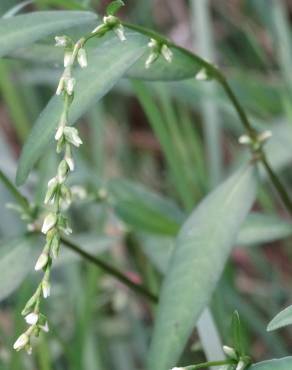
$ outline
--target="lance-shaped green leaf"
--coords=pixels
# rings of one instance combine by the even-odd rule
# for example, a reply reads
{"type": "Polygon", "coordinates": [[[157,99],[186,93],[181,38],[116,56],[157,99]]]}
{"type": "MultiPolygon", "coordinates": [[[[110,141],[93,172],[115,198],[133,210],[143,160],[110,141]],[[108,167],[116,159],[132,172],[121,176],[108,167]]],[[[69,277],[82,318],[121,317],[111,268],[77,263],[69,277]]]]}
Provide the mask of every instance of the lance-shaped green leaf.
{"type": "Polygon", "coordinates": [[[285,357],[285,358],[269,360],[270,361],[266,361],[255,364],[250,367],[249,370],[291,370],[292,368],[292,357],[285,357]]]}
{"type": "Polygon", "coordinates": [[[172,235],[176,235],[181,224],[185,217],[183,212],[172,202],[168,199],[148,190],[142,186],[126,180],[120,179],[110,181],[109,186],[109,190],[113,198],[113,204],[117,213],[122,220],[131,226],[133,226],[137,229],[154,233],[172,235]]]}
{"type": "Polygon", "coordinates": [[[274,318],[269,324],[267,328],[268,331],[272,331],[278,329],[292,324],[292,306],[289,306],[274,317],[274,318]]]}
{"type": "MultiPolygon", "coordinates": [[[[138,34],[127,37],[127,43],[122,43],[116,38],[110,41],[107,39],[98,43],[99,47],[95,48],[89,56],[89,64],[87,68],[80,70],[76,73],[76,84],[74,100],[70,109],[70,113],[69,120],[71,124],[75,123],[87,110],[91,104],[97,101],[104,96],[145,51],[145,43],[141,42],[141,38],[146,39],[138,34]]],[[[18,185],[23,184],[33,166],[40,157],[53,137],[62,111],[63,105],[62,97],[55,96],[50,101],[41,114],[24,146],[18,168],[16,181],[18,185]]]]}
{"type": "Polygon", "coordinates": [[[0,247],[0,269],[1,273],[0,286],[0,301],[4,299],[17,289],[25,278],[33,268],[40,250],[36,245],[37,238],[33,237],[22,237],[2,244],[0,247]]]}
{"type": "Polygon", "coordinates": [[[176,240],[176,247],[172,256],[162,287],[149,356],[148,370],[167,370],[175,366],[186,344],[194,324],[208,303],[216,286],[235,241],[241,225],[248,213],[255,199],[256,187],[256,181],[255,170],[251,164],[238,171],[208,196],[202,202],[194,211],[183,226],[176,240]]]}
{"type": "Polygon", "coordinates": [[[12,52],[18,48],[22,48],[44,37],[68,28],[94,21],[97,18],[95,14],[90,12],[68,11],[44,11],[40,12],[35,12],[0,20],[0,58],[12,52]]]}

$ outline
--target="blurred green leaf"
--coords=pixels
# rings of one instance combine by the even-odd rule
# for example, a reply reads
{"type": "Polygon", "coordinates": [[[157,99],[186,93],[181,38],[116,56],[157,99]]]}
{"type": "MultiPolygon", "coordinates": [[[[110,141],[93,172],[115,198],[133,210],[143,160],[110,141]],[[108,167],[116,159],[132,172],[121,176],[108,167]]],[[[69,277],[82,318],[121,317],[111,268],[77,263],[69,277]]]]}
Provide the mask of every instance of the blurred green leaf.
{"type": "Polygon", "coordinates": [[[292,357],[284,357],[286,358],[279,359],[275,359],[258,363],[253,365],[248,369],[251,370],[291,370],[292,366],[292,357]]]}
{"type": "Polygon", "coordinates": [[[167,370],[176,364],[191,332],[194,324],[207,304],[219,279],[231,250],[242,222],[247,215],[255,199],[256,181],[254,170],[250,165],[241,169],[232,176],[214,191],[197,207],[183,226],[178,236],[175,249],[162,287],[153,336],[150,350],[148,368],[152,370],[167,370]]]}
{"type": "MultiPolygon", "coordinates": [[[[89,58],[89,65],[86,69],[80,70],[76,73],[76,82],[75,98],[71,106],[69,120],[71,124],[75,123],[87,110],[91,104],[97,101],[105,95],[124,74],[127,69],[141,56],[145,49],[144,43],[141,43],[141,38],[138,34],[128,39],[126,45],[117,39],[111,40],[110,45],[107,40],[103,41],[100,47],[95,49],[89,58]]],[[[19,163],[16,180],[18,185],[23,184],[33,166],[42,154],[52,138],[63,108],[63,104],[62,97],[54,96],[43,111],[32,130],[30,135],[24,146],[19,163]]]]}
{"type": "Polygon", "coordinates": [[[106,11],[107,15],[115,15],[121,7],[122,7],[126,4],[121,0],[115,0],[117,1],[113,1],[107,6],[106,11]]]}
{"type": "Polygon", "coordinates": [[[260,245],[278,240],[284,239],[292,235],[292,224],[290,221],[286,220],[274,215],[268,215],[257,213],[251,213],[247,218],[242,227],[239,233],[238,237],[237,242],[239,246],[243,246],[260,245]]]}
{"type": "Polygon", "coordinates": [[[267,328],[268,331],[272,331],[278,329],[292,324],[292,306],[289,306],[274,317],[272,321],[269,324],[267,328]]]}
{"type": "Polygon", "coordinates": [[[144,187],[136,183],[120,179],[109,181],[109,191],[113,197],[114,207],[118,215],[123,221],[139,230],[162,234],[176,235],[180,225],[184,219],[184,213],[171,201],[155,193],[148,190],[144,187]]]}
{"type": "Polygon", "coordinates": [[[7,241],[7,243],[3,242],[0,246],[0,269],[1,273],[0,286],[0,301],[7,297],[17,289],[26,277],[33,269],[37,256],[40,252],[38,248],[35,247],[37,238],[33,237],[25,237],[7,241]]]}
{"type": "Polygon", "coordinates": [[[232,331],[232,338],[233,340],[232,345],[236,351],[240,356],[243,356],[244,354],[243,344],[242,331],[240,319],[238,311],[235,311],[232,316],[232,321],[231,325],[232,331]]]}
{"type": "Polygon", "coordinates": [[[48,11],[44,12],[35,12],[0,20],[0,57],[3,57],[18,48],[22,48],[44,37],[68,28],[95,20],[97,17],[94,13],[88,12],[64,11],[48,11]]]}

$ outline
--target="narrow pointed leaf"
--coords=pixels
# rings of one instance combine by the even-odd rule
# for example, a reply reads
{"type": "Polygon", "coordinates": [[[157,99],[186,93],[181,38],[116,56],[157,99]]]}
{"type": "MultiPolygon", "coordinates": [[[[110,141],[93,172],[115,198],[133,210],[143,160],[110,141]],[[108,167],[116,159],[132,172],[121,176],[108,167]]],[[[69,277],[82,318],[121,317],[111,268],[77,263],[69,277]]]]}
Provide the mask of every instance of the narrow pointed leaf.
{"type": "MultiPolygon", "coordinates": [[[[127,43],[121,43],[118,39],[112,40],[109,45],[108,39],[101,43],[99,47],[95,48],[90,55],[89,60],[89,64],[87,68],[80,70],[76,73],[76,82],[75,97],[71,107],[69,120],[71,124],[75,123],[87,110],[91,104],[97,101],[105,95],[115,84],[138,58],[142,55],[145,50],[145,44],[141,43],[140,36],[136,35],[128,39],[127,43]]],[[[24,146],[20,160],[17,173],[16,181],[18,185],[23,184],[33,166],[40,157],[48,144],[53,138],[63,106],[62,97],[54,96],[43,111],[32,130],[30,135],[24,146]]]]}
{"type": "Polygon", "coordinates": [[[153,336],[150,350],[148,366],[148,370],[167,370],[175,366],[185,346],[194,324],[208,303],[219,279],[232,248],[241,225],[248,213],[255,199],[256,181],[253,167],[250,165],[238,171],[208,196],[203,201],[194,211],[183,226],[176,240],[176,246],[162,287],[153,336]]]}
{"type": "Polygon", "coordinates": [[[53,33],[54,34],[68,28],[94,21],[97,18],[95,14],[90,12],[68,11],[45,11],[41,12],[35,12],[0,20],[0,58],[12,52],[18,48],[22,48],[40,39],[53,33]]]}
{"type": "Polygon", "coordinates": [[[292,324],[292,305],[288,307],[275,316],[274,318],[269,324],[267,328],[268,331],[272,331],[278,329],[292,324]]]}
{"type": "Polygon", "coordinates": [[[116,212],[123,221],[139,230],[160,234],[172,235],[176,235],[181,224],[185,217],[183,212],[179,210],[177,206],[168,199],[148,190],[139,184],[122,179],[116,179],[109,182],[109,190],[114,199],[113,201],[116,212]]]}

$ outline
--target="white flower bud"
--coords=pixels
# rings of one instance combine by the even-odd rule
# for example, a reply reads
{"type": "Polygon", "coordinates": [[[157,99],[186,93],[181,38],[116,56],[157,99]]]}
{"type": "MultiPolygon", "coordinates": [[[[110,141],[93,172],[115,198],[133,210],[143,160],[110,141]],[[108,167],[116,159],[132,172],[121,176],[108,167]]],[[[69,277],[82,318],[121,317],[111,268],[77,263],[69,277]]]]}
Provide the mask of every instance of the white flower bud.
{"type": "Polygon", "coordinates": [[[72,51],[66,50],[64,56],[64,67],[67,68],[67,67],[72,65],[72,51]]]}
{"type": "Polygon", "coordinates": [[[165,60],[169,63],[171,63],[173,59],[173,53],[169,47],[165,44],[164,44],[161,49],[161,52],[165,60]]]}
{"type": "Polygon", "coordinates": [[[65,36],[56,36],[55,38],[55,42],[56,42],[55,46],[60,47],[64,47],[68,46],[68,38],[65,36]]]}
{"type": "Polygon", "coordinates": [[[55,135],[55,139],[56,141],[60,140],[63,135],[64,127],[65,126],[60,125],[57,130],[55,135]]]}
{"type": "Polygon", "coordinates": [[[83,48],[82,48],[78,51],[77,60],[78,58],[78,62],[81,68],[86,68],[88,66],[87,55],[86,50],[83,48]]]}
{"type": "Polygon", "coordinates": [[[228,346],[223,346],[223,350],[224,352],[229,358],[233,359],[237,359],[238,357],[236,353],[235,349],[228,346]]]}
{"type": "Polygon", "coordinates": [[[158,42],[154,39],[150,39],[149,44],[148,42],[148,47],[151,48],[157,48],[158,46],[158,42]]]}
{"type": "Polygon", "coordinates": [[[48,280],[43,280],[42,283],[42,290],[43,296],[45,299],[49,297],[50,296],[51,286],[48,280]]]}
{"type": "Polygon", "coordinates": [[[45,217],[44,222],[42,228],[42,233],[47,234],[47,232],[53,228],[56,224],[57,220],[57,215],[54,213],[50,213],[45,217]]]}
{"type": "Polygon", "coordinates": [[[244,370],[246,367],[247,366],[245,362],[241,360],[240,360],[237,365],[236,370],[244,370]]]}
{"type": "Polygon", "coordinates": [[[71,78],[66,79],[66,90],[68,94],[68,95],[72,95],[74,91],[75,83],[76,85],[76,80],[74,78],[70,77],[71,78]]]}
{"type": "Polygon", "coordinates": [[[49,258],[48,254],[44,252],[39,256],[39,257],[35,265],[35,271],[38,271],[42,269],[47,265],[49,258]]]}
{"type": "Polygon", "coordinates": [[[68,165],[66,159],[61,161],[58,167],[58,173],[57,175],[58,181],[60,184],[63,183],[66,179],[68,172],[68,165]]]}
{"type": "Polygon", "coordinates": [[[252,142],[252,138],[251,140],[250,136],[246,135],[241,135],[243,136],[240,136],[238,140],[240,144],[245,145],[250,145],[252,142]]]}
{"type": "Polygon", "coordinates": [[[23,333],[23,334],[19,336],[19,337],[14,344],[13,347],[16,351],[20,351],[22,349],[28,344],[29,344],[29,336],[27,334],[23,333]]]}
{"type": "Polygon", "coordinates": [[[149,69],[154,62],[158,59],[159,55],[159,53],[157,52],[151,52],[151,53],[147,59],[145,63],[145,68],[148,69],[149,69]]]}
{"type": "Polygon", "coordinates": [[[55,193],[57,189],[58,185],[58,181],[56,177],[53,177],[48,183],[48,189],[45,198],[44,203],[47,204],[52,200],[54,199],[55,193]]]}
{"type": "Polygon", "coordinates": [[[65,158],[64,158],[71,172],[74,171],[75,166],[74,161],[71,155],[65,155],[65,158]]]}
{"type": "Polygon", "coordinates": [[[121,25],[120,25],[116,27],[115,26],[114,31],[115,33],[121,42],[127,41],[126,40],[126,35],[125,37],[124,27],[121,25]]]}
{"type": "Polygon", "coordinates": [[[64,90],[65,86],[65,78],[62,76],[60,79],[56,92],[57,97],[58,96],[61,95],[64,90]]]}
{"type": "Polygon", "coordinates": [[[75,146],[78,147],[83,143],[80,137],[77,129],[73,127],[68,127],[68,126],[64,128],[64,134],[66,138],[66,140],[75,146]]]}
{"type": "Polygon", "coordinates": [[[38,321],[39,317],[37,313],[33,312],[29,314],[25,317],[25,321],[30,325],[35,325],[38,321]]]}
{"type": "Polygon", "coordinates": [[[49,332],[49,328],[47,320],[44,325],[39,325],[39,328],[45,332],[48,333],[49,332]]]}
{"type": "Polygon", "coordinates": [[[196,80],[201,81],[206,81],[210,79],[210,76],[209,76],[207,71],[206,68],[202,68],[196,75],[196,77],[195,75],[196,80]]]}
{"type": "Polygon", "coordinates": [[[265,142],[272,137],[272,132],[270,130],[266,130],[268,131],[265,131],[258,135],[258,140],[260,143],[264,143],[265,142]]]}

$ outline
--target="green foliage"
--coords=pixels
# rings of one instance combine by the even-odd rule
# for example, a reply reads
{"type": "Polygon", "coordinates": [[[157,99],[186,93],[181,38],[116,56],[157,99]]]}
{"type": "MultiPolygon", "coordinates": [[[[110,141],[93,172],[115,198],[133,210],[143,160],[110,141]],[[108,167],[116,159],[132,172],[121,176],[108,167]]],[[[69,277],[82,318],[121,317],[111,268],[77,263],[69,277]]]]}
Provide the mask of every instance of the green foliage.
{"type": "Polygon", "coordinates": [[[85,12],[48,11],[50,12],[36,12],[29,14],[22,15],[0,20],[0,58],[10,53],[16,49],[24,47],[44,37],[71,27],[87,23],[95,20],[97,16],[93,13],[85,12]]]}
{"type": "Polygon", "coordinates": [[[106,11],[107,15],[111,15],[112,16],[116,14],[119,10],[119,9],[125,5],[125,3],[121,0],[115,0],[117,1],[113,1],[107,6],[106,11]]]}
{"type": "Polygon", "coordinates": [[[278,314],[269,324],[267,328],[268,331],[272,331],[292,324],[292,306],[289,306],[278,314]]]}
{"type": "Polygon", "coordinates": [[[251,165],[243,168],[231,177],[223,184],[210,194],[193,212],[181,229],[176,241],[176,246],[162,287],[154,331],[149,356],[148,368],[152,370],[168,370],[172,364],[177,362],[192,330],[192,325],[199,317],[203,309],[210,299],[229,255],[239,229],[254,202],[256,185],[254,170],[251,165]]]}

